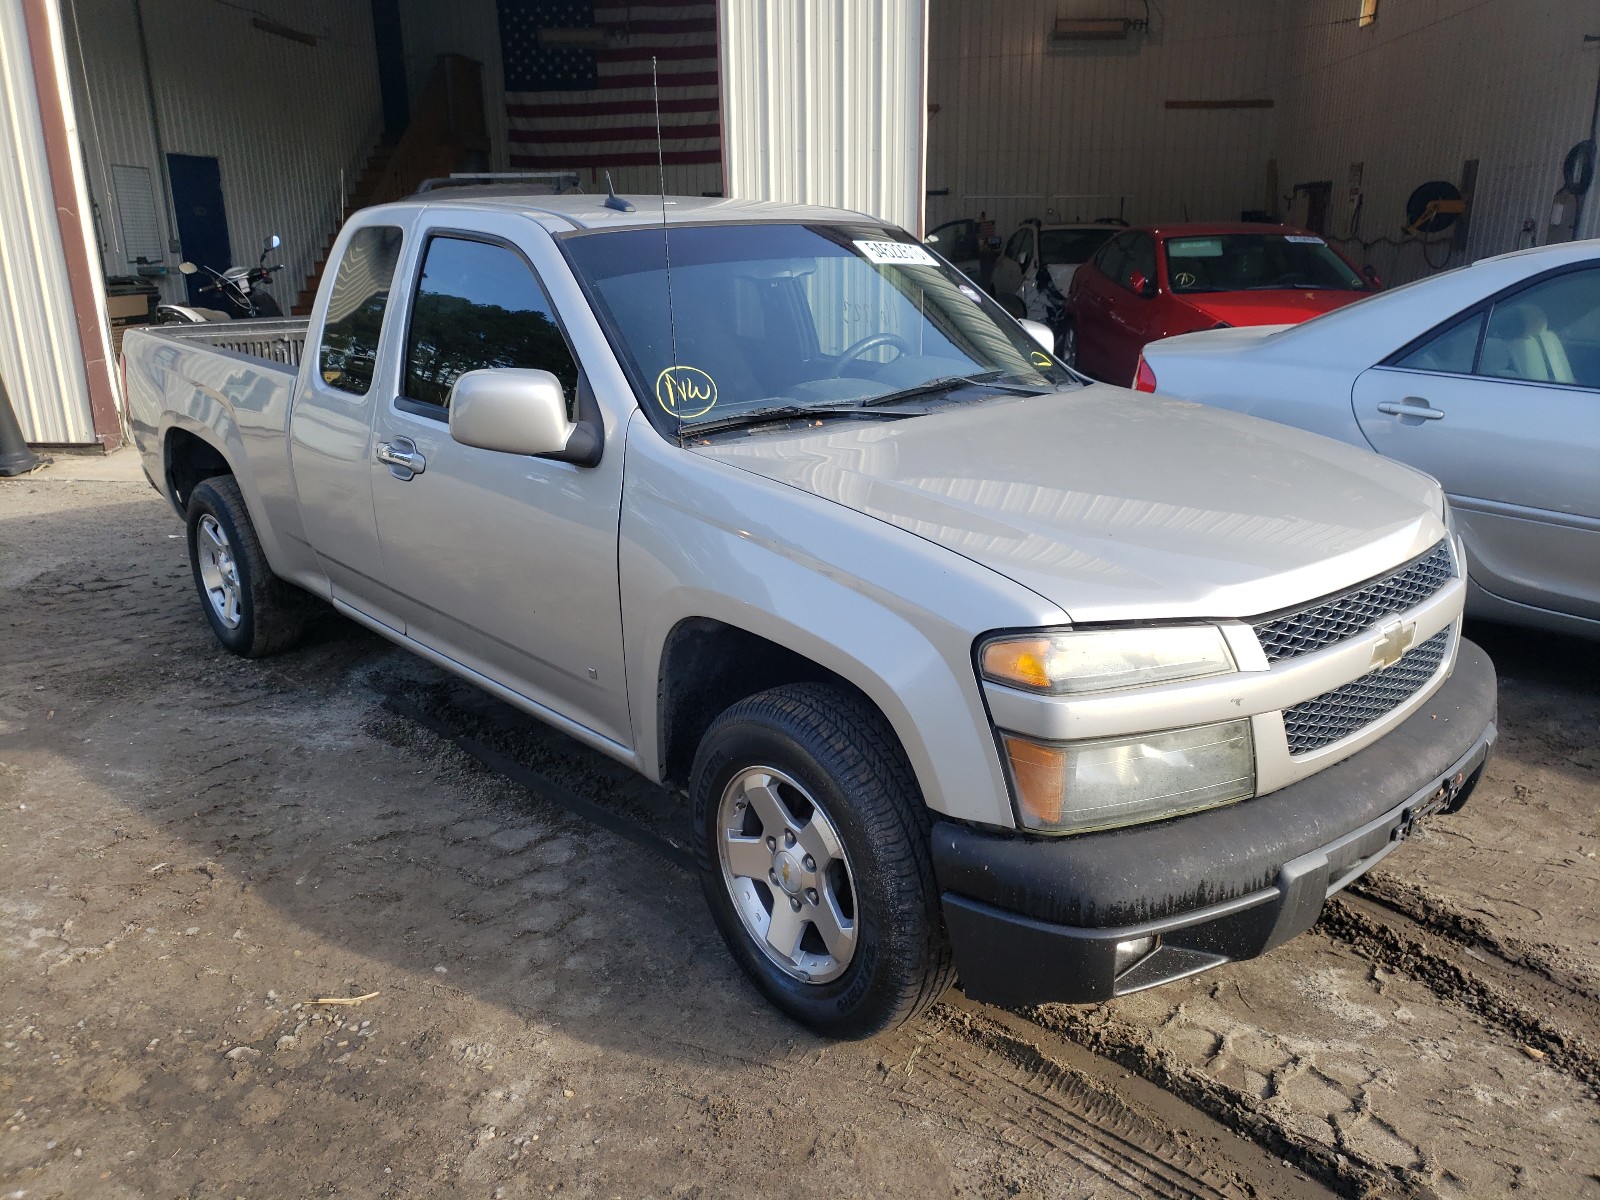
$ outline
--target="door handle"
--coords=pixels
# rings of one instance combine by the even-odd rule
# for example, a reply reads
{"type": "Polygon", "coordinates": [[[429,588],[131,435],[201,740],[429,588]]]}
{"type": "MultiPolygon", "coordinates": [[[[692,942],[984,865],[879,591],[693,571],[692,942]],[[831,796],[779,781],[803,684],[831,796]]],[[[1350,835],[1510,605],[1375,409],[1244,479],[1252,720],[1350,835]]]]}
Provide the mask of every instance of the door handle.
{"type": "Polygon", "coordinates": [[[407,437],[397,436],[389,442],[379,443],[376,450],[376,460],[390,467],[391,474],[396,478],[405,481],[425,471],[426,458],[416,450],[414,442],[407,437]]]}
{"type": "Polygon", "coordinates": [[[1376,407],[1379,412],[1390,416],[1415,418],[1425,420],[1441,420],[1445,415],[1444,411],[1430,406],[1426,400],[1416,397],[1408,397],[1402,402],[1381,402],[1376,407]]]}

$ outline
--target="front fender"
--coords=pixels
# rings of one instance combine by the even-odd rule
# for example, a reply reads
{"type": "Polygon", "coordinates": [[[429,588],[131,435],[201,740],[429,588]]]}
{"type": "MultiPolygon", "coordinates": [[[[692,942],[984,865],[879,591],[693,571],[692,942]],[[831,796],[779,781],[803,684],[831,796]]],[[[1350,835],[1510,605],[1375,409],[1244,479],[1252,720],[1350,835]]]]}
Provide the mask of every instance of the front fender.
{"type": "Polygon", "coordinates": [[[990,628],[1059,623],[1065,614],[1029,591],[966,559],[853,510],[673,446],[636,421],[632,427],[620,534],[619,569],[632,729],[643,772],[659,780],[665,771],[659,726],[659,670],[668,637],[681,621],[698,617],[720,621],[788,648],[848,681],[879,706],[900,739],[929,808],[959,819],[1002,827],[1014,826],[1008,790],[971,658],[974,637],[990,628]]]}

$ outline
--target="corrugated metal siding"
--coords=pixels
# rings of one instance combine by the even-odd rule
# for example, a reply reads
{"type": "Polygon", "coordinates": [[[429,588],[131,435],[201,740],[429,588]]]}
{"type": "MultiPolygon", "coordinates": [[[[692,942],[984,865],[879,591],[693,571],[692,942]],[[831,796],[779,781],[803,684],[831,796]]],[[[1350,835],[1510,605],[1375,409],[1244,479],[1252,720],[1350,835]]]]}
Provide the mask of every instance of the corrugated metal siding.
{"type": "MultiPolygon", "coordinates": [[[[494,0],[473,0],[441,7],[432,0],[401,0],[402,35],[405,49],[408,93],[412,103],[426,88],[439,55],[447,53],[461,54],[482,64],[487,124],[491,143],[491,170],[508,171],[507,122],[497,13],[494,0]]],[[[701,195],[722,192],[721,168],[714,165],[668,165],[665,169],[666,191],[670,194],[701,195]]],[[[662,182],[656,166],[613,167],[610,175],[620,193],[657,194],[662,182]]],[[[578,169],[583,191],[605,192],[604,171],[598,167],[578,169]]]]}
{"type": "MultiPolygon", "coordinates": [[[[1359,239],[1399,238],[1406,198],[1417,185],[1436,178],[1459,183],[1463,160],[1478,159],[1480,166],[1466,254],[1451,256],[1449,265],[1543,241],[1553,196],[1561,184],[1561,162],[1570,146],[1586,137],[1600,64],[1600,45],[1582,43],[1583,34],[1600,32],[1600,5],[1554,0],[1382,0],[1374,26],[1358,29],[1351,0],[1299,0],[1284,5],[1275,57],[1281,62],[1279,139],[1282,191],[1301,181],[1334,181],[1334,233],[1348,233],[1347,175],[1351,162],[1365,163],[1359,239]],[[1533,238],[1521,233],[1525,218],[1536,224],[1533,238]]],[[[1384,277],[1398,282],[1428,273],[1419,244],[1375,246],[1367,254],[1384,277]]],[[[1585,224],[1590,237],[1600,226],[1600,201],[1592,195],[1585,224]]],[[[1444,247],[1434,248],[1435,263],[1443,262],[1444,247]]]]}
{"type": "Polygon", "coordinates": [[[0,0],[0,127],[4,132],[6,153],[0,155],[0,369],[26,440],[37,443],[95,444],[81,345],[76,326],[39,116],[26,27],[20,0],[0,0]]]}
{"type": "Polygon", "coordinates": [[[730,196],[838,205],[883,217],[917,233],[922,227],[922,155],[927,15],[924,0],[725,0],[720,8],[723,44],[723,130],[730,196]]]}
{"type": "MultiPolygon", "coordinates": [[[[164,144],[162,152],[218,157],[234,260],[255,262],[263,236],[278,232],[285,244],[273,257],[289,267],[271,291],[286,310],[341,218],[341,172],[348,188],[375,140],[380,124],[380,105],[369,0],[255,0],[249,8],[186,0],[143,0],[152,79],[164,144]],[[308,46],[252,27],[253,14],[317,37],[317,46],[308,46]]],[[[175,232],[160,180],[164,163],[156,147],[137,37],[133,0],[62,0],[63,21],[107,273],[130,274],[110,183],[112,165],[146,166],[156,192],[163,240],[175,232]]],[[[169,300],[184,294],[176,271],[160,286],[169,300]]],[[[167,265],[175,270],[180,254],[167,254],[167,265]]]]}
{"type": "Polygon", "coordinates": [[[1111,42],[1049,43],[1057,16],[1145,15],[1143,5],[1125,0],[1012,0],[1007,4],[930,0],[929,96],[927,188],[949,194],[928,197],[928,224],[986,212],[1003,234],[1028,217],[1067,221],[1119,215],[1135,223],[1162,220],[1237,220],[1241,211],[1264,206],[1268,149],[1277,109],[1168,110],[1165,100],[1272,99],[1272,30],[1278,13],[1296,6],[1274,0],[1179,0],[1152,6],[1152,31],[1111,42]]]}

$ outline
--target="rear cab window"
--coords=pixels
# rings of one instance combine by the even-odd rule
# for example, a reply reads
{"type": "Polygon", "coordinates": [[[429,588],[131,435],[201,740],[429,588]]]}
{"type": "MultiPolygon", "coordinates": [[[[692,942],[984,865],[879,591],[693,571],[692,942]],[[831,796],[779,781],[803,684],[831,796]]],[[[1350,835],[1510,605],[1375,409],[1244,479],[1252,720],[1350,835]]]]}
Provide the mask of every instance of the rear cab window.
{"type": "Polygon", "coordinates": [[[366,396],[372,383],[383,322],[393,278],[403,244],[403,230],[392,225],[370,225],[352,233],[339,264],[328,303],[318,353],[318,377],[329,387],[357,396],[366,396]]]}

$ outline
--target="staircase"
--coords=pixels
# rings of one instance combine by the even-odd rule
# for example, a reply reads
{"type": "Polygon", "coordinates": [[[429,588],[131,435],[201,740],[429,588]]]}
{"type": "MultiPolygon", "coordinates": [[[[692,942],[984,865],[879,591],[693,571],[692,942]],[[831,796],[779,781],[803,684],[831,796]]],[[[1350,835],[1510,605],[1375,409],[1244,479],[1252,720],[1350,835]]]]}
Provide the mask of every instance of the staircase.
{"type": "MultiPolygon", "coordinates": [[[[374,203],[373,199],[393,157],[395,145],[381,141],[371,152],[348,198],[340,218],[340,227],[357,211],[374,203]]],[[[291,310],[292,315],[309,315],[330,254],[339,231],[337,227],[328,237],[322,251],[305,282],[291,310]]]]}
{"type": "MultiPolygon", "coordinates": [[[[407,128],[397,143],[380,142],[372,151],[346,203],[340,225],[359,209],[411,196],[424,180],[467,169],[483,170],[489,147],[483,104],[480,63],[460,55],[440,55],[427,89],[414,107],[407,128]]],[[[329,236],[318,259],[290,311],[295,315],[309,315],[339,230],[335,229],[329,236]]]]}

